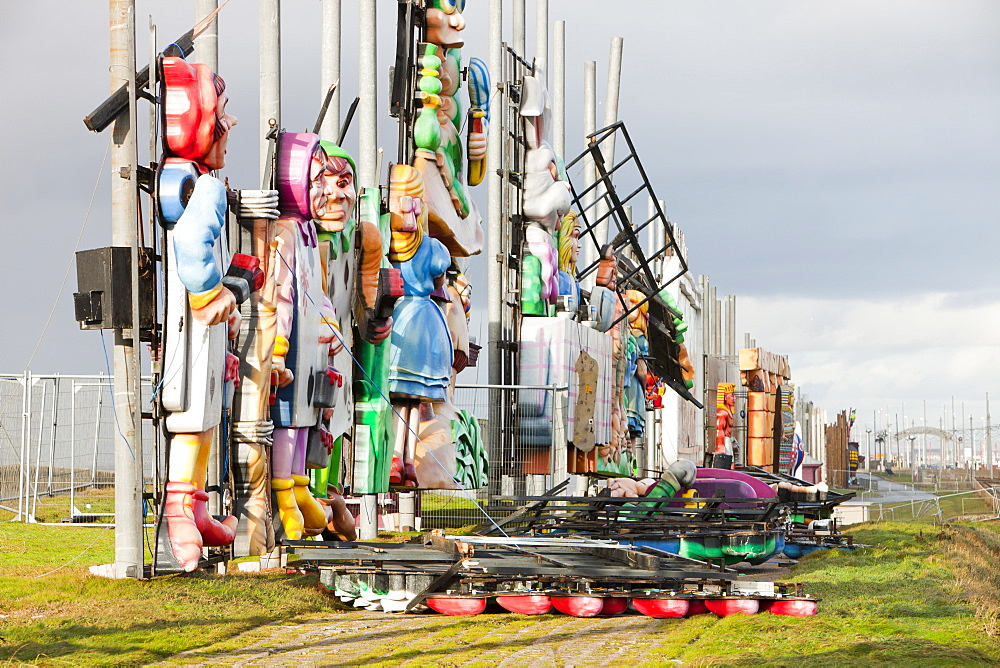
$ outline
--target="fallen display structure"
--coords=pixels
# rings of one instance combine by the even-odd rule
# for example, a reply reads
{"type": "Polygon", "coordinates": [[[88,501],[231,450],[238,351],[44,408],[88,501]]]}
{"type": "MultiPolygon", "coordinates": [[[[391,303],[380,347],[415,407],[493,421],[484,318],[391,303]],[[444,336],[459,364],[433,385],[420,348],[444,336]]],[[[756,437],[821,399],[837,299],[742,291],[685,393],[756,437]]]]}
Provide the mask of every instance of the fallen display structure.
{"type": "Polygon", "coordinates": [[[320,584],[346,604],[359,608],[392,612],[416,612],[429,610],[450,615],[469,615],[483,613],[491,599],[503,610],[519,614],[545,614],[552,610],[578,617],[622,614],[631,605],[642,614],[656,618],[682,617],[711,612],[721,617],[739,613],[748,614],[765,611],[788,616],[816,615],[818,600],[804,594],[801,584],[739,581],[732,569],[691,560],[647,546],[637,548],[611,541],[585,538],[448,536],[437,532],[423,535],[422,544],[290,542],[289,549],[319,571],[320,584]]]}
{"type": "Polygon", "coordinates": [[[510,502],[527,504],[497,522],[479,525],[477,531],[488,535],[501,531],[513,535],[535,536],[557,534],[614,540],[640,548],[648,547],[703,561],[736,564],[742,562],[758,565],[781,555],[795,559],[819,549],[853,549],[853,538],[840,533],[836,523],[831,517],[835,506],[854,497],[853,493],[822,492],[823,498],[804,498],[810,494],[819,497],[820,492],[792,491],[816,489],[793,477],[748,467],[741,470],[699,468],[691,484],[666,497],[642,496],[630,497],[602,496],[576,497],[563,495],[565,482],[541,496],[505,497],[510,502]]]}

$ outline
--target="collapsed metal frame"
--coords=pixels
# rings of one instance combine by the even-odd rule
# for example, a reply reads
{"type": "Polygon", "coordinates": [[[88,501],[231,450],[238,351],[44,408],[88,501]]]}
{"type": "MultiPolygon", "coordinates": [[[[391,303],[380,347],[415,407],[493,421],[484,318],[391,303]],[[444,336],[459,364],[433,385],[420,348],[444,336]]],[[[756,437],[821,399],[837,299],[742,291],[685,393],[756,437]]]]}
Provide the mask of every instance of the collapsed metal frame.
{"type": "Polygon", "coordinates": [[[309,569],[319,570],[321,583],[334,590],[340,577],[371,580],[375,588],[389,589],[393,578],[402,579],[406,585],[419,583],[404,611],[412,611],[427,598],[436,595],[471,597],[535,591],[611,595],[629,595],[638,590],[730,591],[737,576],[736,571],[727,567],[698,561],[649,547],[638,548],[610,541],[582,538],[502,538],[475,536],[448,536],[435,532],[424,535],[420,544],[290,542],[289,547],[309,569]]]}
{"type": "Polygon", "coordinates": [[[660,297],[660,292],[688,272],[687,262],[677,242],[673,226],[662,209],[624,123],[620,121],[586,136],[589,141],[586,149],[566,166],[567,174],[581,162],[587,170],[587,160],[593,161],[595,180],[581,190],[569,179],[574,207],[582,221],[580,237],[588,240],[595,250],[595,259],[577,272],[577,280],[583,283],[596,276],[605,243],[599,236],[600,231],[608,227],[607,242],[617,260],[619,270],[618,299],[623,311],[612,323],[613,328],[644,305],[649,305],[649,332],[650,350],[655,353],[653,360],[659,360],[657,375],[680,396],[700,408],[704,407],[680,379],[682,366],[677,349],[679,345],[673,319],[683,316],[660,297]],[[652,214],[636,226],[630,219],[627,210],[631,202],[645,199],[652,206],[652,214]],[[620,134],[627,151],[625,157],[609,167],[601,148],[602,144],[616,145],[620,134]],[[614,184],[614,177],[630,166],[634,171],[628,175],[638,181],[638,185],[624,196],[620,195],[614,184]],[[664,241],[655,248],[643,249],[639,233],[657,231],[654,236],[664,241]],[[645,295],[643,299],[631,305],[622,292],[628,289],[636,290],[645,295]],[[679,270],[667,275],[661,273],[669,257],[678,258],[679,270]],[[609,226],[613,220],[615,229],[613,237],[609,226]],[[658,259],[660,270],[654,269],[653,265],[658,259]]]}
{"type": "MultiPolygon", "coordinates": [[[[582,220],[580,237],[588,237],[597,251],[595,260],[577,272],[577,280],[582,281],[596,274],[600,261],[600,251],[605,242],[597,236],[598,227],[613,220],[618,231],[612,238],[609,228],[607,243],[612,247],[616,257],[634,265],[621,274],[619,288],[634,289],[643,292],[645,299],[631,306],[619,295],[624,311],[611,325],[616,325],[688,271],[687,263],[676,241],[672,225],[661,208],[624,123],[620,121],[586,136],[589,142],[585,151],[566,165],[567,172],[589,157],[593,160],[596,173],[594,182],[579,191],[569,178],[575,209],[582,220]],[[624,208],[643,192],[654,206],[654,214],[636,227],[629,219],[624,208]],[[614,175],[630,163],[634,165],[641,181],[640,185],[622,198],[613,184],[614,175]],[[627,147],[627,156],[609,168],[601,147],[602,142],[616,140],[619,133],[627,147]],[[664,243],[660,248],[650,249],[648,257],[638,237],[647,227],[658,223],[662,227],[664,243]],[[675,256],[679,260],[680,270],[671,276],[657,279],[651,262],[669,255],[675,256]],[[584,199],[592,195],[596,195],[588,205],[584,199]],[[602,205],[608,209],[604,214],[600,210],[602,205]]],[[[673,315],[681,315],[670,309],[673,315]]]]}

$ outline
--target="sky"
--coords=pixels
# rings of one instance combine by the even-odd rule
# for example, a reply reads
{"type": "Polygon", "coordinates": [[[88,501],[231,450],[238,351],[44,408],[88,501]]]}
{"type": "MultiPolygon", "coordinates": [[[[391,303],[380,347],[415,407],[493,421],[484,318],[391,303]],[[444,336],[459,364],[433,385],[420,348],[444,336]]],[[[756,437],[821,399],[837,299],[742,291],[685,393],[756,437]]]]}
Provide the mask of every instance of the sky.
{"type": "MultiPolygon", "coordinates": [[[[620,111],[668,217],[685,232],[691,272],[708,275],[721,294],[737,295],[739,341],[748,331],[762,348],[789,356],[794,383],[830,414],[856,407],[861,424],[894,415],[920,426],[926,401],[928,426],[951,425],[951,399],[982,427],[986,393],[1000,403],[1000,4],[989,0],[844,0],[834,3],[797,0],[638,0],[617,4],[585,0],[550,0],[550,20],[567,20],[567,161],[583,149],[582,88],[584,60],[598,61],[598,119],[602,117],[610,38],[625,37],[620,111]]],[[[8,101],[0,107],[6,157],[0,163],[10,241],[0,247],[0,278],[8,287],[3,298],[7,326],[1,330],[3,373],[96,373],[106,369],[100,334],[79,331],[71,310],[76,281],[73,251],[110,245],[108,133],[91,134],[81,121],[109,92],[107,3],[42,0],[5,4],[0,12],[0,56],[9,65],[0,76],[8,101]]],[[[255,187],[257,177],[258,58],[256,1],[232,0],[220,16],[220,74],[228,81],[229,110],[241,119],[230,140],[226,175],[234,187],[255,187]]],[[[292,131],[312,127],[320,102],[320,0],[286,0],[283,4],[283,125],[292,131]]],[[[139,68],[148,62],[148,17],[156,23],[160,49],[193,25],[194,1],[140,0],[136,12],[139,68]]],[[[355,2],[343,4],[343,110],[358,92],[355,2]]],[[[394,49],[395,2],[381,0],[379,10],[380,111],[394,49]]],[[[487,1],[468,0],[465,55],[486,58],[487,1]]],[[[381,112],[378,130],[387,155],[395,154],[396,121],[381,112]]],[[[535,55],[534,1],[527,1],[527,56],[535,55]]],[[[505,2],[505,39],[511,41],[511,3],[505,2]]],[[[482,287],[473,319],[486,311],[482,287]]],[[[144,129],[149,108],[142,102],[138,116],[144,129]]],[[[477,267],[472,282],[481,284],[486,269],[477,267]]],[[[356,125],[346,147],[356,147],[356,125]]],[[[475,196],[485,203],[485,186],[475,196]]]]}

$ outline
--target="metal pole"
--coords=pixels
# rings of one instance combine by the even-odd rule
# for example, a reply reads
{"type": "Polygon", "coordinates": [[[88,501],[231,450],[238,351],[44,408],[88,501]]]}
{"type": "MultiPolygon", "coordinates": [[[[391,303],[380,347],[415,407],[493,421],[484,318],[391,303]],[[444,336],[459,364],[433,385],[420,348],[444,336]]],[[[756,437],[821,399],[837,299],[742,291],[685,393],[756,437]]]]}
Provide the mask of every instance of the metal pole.
{"type": "MultiPolygon", "coordinates": [[[[596,131],[596,61],[585,61],[584,66],[584,135],[588,136],[596,131]]],[[[584,189],[589,191],[583,198],[583,204],[588,220],[596,220],[594,206],[596,195],[593,190],[589,190],[596,180],[594,161],[589,152],[584,156],[584,189]]],[[[584,259],[585,267],[593,264],[597,259],[599,249],[593,247],[593,243],[584,243],[584,259]]],[[[595,271],[587,278],[585,288],[593,288],[596,275],[595,271]]]]}
{"type": "Polygon", "coordinates": [[[100,380],[97,407],[97,420],[95,421],[93,445],[93,454],[92,463],[91,482],[96,484],[96,473],[98,461],[100,430],[103,406],[103,394],[109,383],[110,379],[100,380]]]}
{"type": "Polygon", "coordinates": [[[376,0],[359,0],[358,6],[359,16],[359,89],[362,93],[358,109],[359,117],[359,153],[358,160],[359,182],[362,187],[375,189],[379,188],[378,159],[378,135],[376,93],[378,89],[377,38],[377,23],[376,0]]]}
{"type": "Polygon", "coordinates": [[[520,56],[531,62],[526,53],[526,30],[525,26],[526,6],[525,0],[513,0],[513,47],[515,52],[520,56]]]}
{"type": "MultiPolygon", "coordinates": [[[[213,72],[218,72],[218,17],[215,17],[210,23],[203,33],[194,39],[194,56],[197,61],[210,67],[213,72]]],[[[218,8],[218,0],[195,0],[195,23],[198,23],[218,8]]]]}
{"type": "Polygon", "coordinates": [[[55,447],[56,437],[58,425],[58,414],[60,391],[60,378],[56,377],[54,384],[54,398],[51,416],[52,420],[50,427],[49,460],[48,481],[47,479],[48,486],[47,491],[51,495],[54,483],[54,469],[55,447]]]}
{"type": "MultiPolygon", "coordinates": [[[[646,253],[647,257],[651,257],[653,253],[657,250],[657,233],[655,222],[649,224],[646,231],[647,241],[647,246],[646,253]]],[[[652,220],[656,213],[656,204],[653,197],[648,197],[647,208],[646,221],[652,220]]]]}
{"type": "MultiPolygon", "coordinates": [[[[613,37],[611,41],[606,96],[604,122],[602,126],[607,127],[617,122],[618,118],[619,96],[621,77],[623,42],[623,37],[613,37]]],[[[615,163],[615,143],[616,133],[611,133],[607,139],[602,143],[601,150],[605,164],[610,172],[615,163]]],[[[596,231],[598,241],[602,244],[607,243],[608,239],[609,222],[606,218],[598,227],[596,231]]],[[[603,199],[599,199],[597,219],[609,212],[603,199]]],[[[599,188],[599,198],[605,193],[605,188],[599,188]]],[[[609,185],[613,178],[612,174],[608,178],[609,185]]]]}
{"type": "Polygon", "coordinates": [[[992,480],[993,476],[993,446],[991,438],[991,419],[989,405],[989,395],[987,391],[986,396],[986,408],[985,431],[985,441],[986,463],[988,477],[992,480]]]}
{"type": "MultiPolygon", "coordinates": [[[[119,330],[115,334],[113,358],[114,370],[114,399],[121,437],[115,441],[115,563],[114,573],[116,578],[141,578],[143,574],[142,455],[135,418],[138,402],[133,380],[139,376],[135,333],[119,330]]],[[[110,87],[113,92],[123,85],[128,85],[129,113],[119,115],[114,124],[111,153],[112,175],[112,245],[132,247],[132,266],[133,280],[137,270],[136,253],[138,214],[136,176],[137,149],[135,127],[135,35],[134,0],[110,0],[110,87]]],[[[133,302],[139,298],[133,282],[133,302]]]]}
{"type": "MultiPolygon", "coordinates": [[[[359,74],[359,89],[362,93],[358,109],[359,119],[358,183],[365,189],[377,191],[379,187],[378,158],[378,135],[376,93],[378,89],[377,70],[377,9],[375,0],[358,0],[359,28],[359,52],[358,56],[359,74]]],[[[371,540],[377,538],[378,524],[378,513],[377,494],[362,495],[359,531],[361,540],[371,540]]]]}
{"type": "Polygon", "coordinates": [[[543,82],[548,86],[548,64],[550,61],[548,56],[549,34],[548,36],[549,20],[549,5],[548,0],[536,0],[536,36],[535,57],[543,59],[546,64],[545,72],[546,80],[543,82]]]}
{"type": "Polygon", "coordinates": [[[553,117],[553,147],[557,156],[565,159],[565,32],[566,25],[565,21],[555,21],[554,28],[553,65],[552,113],[553,117]]]}
{"type": "Polygon", "coordinates": [[[31,372],[26,370],[23,375],[22,386],[23,384],[21,430],[19,468],[18,520],[23,522],[27,521],[27,481],[28,469],[26,460],[30,425],[29,415],[30,411],[31,377],[31,372]]]}
{"type": "MultiPolygon", "coordinates": [[[[321,102],[323,101],[331,85],[341,77],[341,12],[342,0],[322,0],[322,37],[321,60],[321,102]]],[[[320,134],[324,139],[332,141],[336,140],[340,127],[340,91],[339,86],[332,98],[320,130],[320,134]]]]}
{"type": "Polygon", "coordinates": [[[258,0],[259,12],[259,46],[260,50],[259,63],[260,84],[259,101],[260,114],[259,157],[259,171],[262,188],[271,187],[265,181],[269,144],[266,136],[270,130],[272,118],[279,130],[281,126],[280,100],[281,80],[280,0],[258,0]]]}
{"type": "MultiPolygon", "coordinates": [[[[503,19],[502,0],[489,0],[488,38],[488,65],[496,91],[500,93],[500,104],[496,105],[502,112],[494,114],[493,127],[488,136],[487,178],[488,194],[487,226],[488,244],[493,261],[487,261],[488,317],[488,345],[489,365],[488,382],[492,385],[499,385],[503,382],[501,354],[498,347],[502,337],[502,307],[504,296],[501,249],[503,232],[502,207],[504,180],[502,172],[502,156],[506,98],[501,95],[506,82],[500,81],[503,68],[503,43],[502,39],[503,19]]],[[[499,411],[491,411],[491,421],[494,413],[499,411]]]]}

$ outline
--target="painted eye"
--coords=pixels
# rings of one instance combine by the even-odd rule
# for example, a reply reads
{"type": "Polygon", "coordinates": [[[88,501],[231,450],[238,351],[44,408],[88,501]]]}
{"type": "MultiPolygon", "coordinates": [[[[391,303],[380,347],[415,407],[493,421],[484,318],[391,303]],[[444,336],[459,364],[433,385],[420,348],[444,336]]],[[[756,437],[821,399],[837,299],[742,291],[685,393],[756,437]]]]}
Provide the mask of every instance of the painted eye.
{"type": "Polygon", "coordinates": [[[446,14],[453,14],[458,8],[458,3],[462,0],[436,0],[437,7],[441,10],[446,14]]]}

